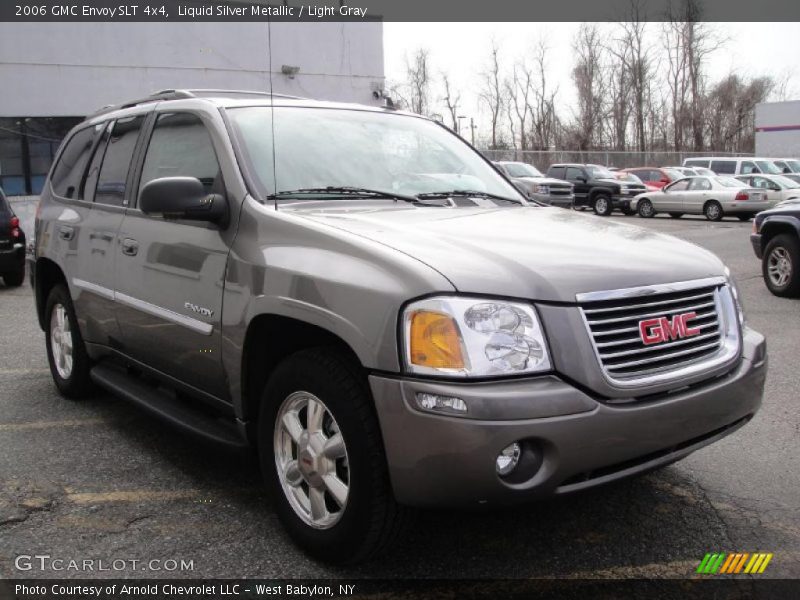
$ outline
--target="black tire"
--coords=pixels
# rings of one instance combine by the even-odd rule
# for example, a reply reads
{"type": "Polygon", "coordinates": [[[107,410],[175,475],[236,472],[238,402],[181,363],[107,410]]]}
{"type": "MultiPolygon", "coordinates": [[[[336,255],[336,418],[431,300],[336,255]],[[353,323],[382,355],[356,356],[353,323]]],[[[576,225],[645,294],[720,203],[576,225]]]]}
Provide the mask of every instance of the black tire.
{"type": "Polygon", "coordinates": [[[637,212],[640,217],[645,218],[651,218],[655,216],[656,212],[650,200],[645,198],[638,202],[637,208],[637,212]]]}
{"type": "Polygon", "coordinates": [[[17,287],[21,286],[24,281],[25,277],[25,270],[24,266],[13,272],[7,272],[2,275],[3,280],[6,285],[10,287],[17,287]]]}
{"type": "Polygon", "coordinates": [[[780,234],[771,239],[765,249],[762,261],[762,272],[766,286],[772,294],[782,297],[800,297],[800,242],[796,236],[791,234],[780,234]],[[770,276],[770,263],[779,260],[779,256],[788,262],[789,276],[785,284],[781,285],[770,276]]]}
{"type": "Polygon", "coordinates": [[[628,206],[629,207],[623,207],[621,208],[621,212],[626,216],[631,216],[636,214],[636,211],[635,211],[628,206]]]}
{"type": "Polygon", "coordinates": [[[752,217],[752,215],[748,214],[740,214],[736,216],[740,221],[744,222],[749,221],[752,217]]]}
{"type": "Polygon", "coordinates": [[[70,295],[66,287],[62,284],[58,284],[51,289],[46,302],[45,317],[46,350],[51,373],[56,386],[62,395],[71,399],[79,399],[88,395],[92,391],[93,387],[89,374],[91,367],[91,361],[87,353],[78,325],[70,295]],[[65,311],[65,317],[69,323],[69,328],[72,344],[72,365],[69,375],[65,377],[59,371],[53,349],[52,323],[54,310],[61,305],[65,311]]]}
{"type": "Polygon", "coordinates": [[[394,502],[381,435],[369,389],[360,368],[341,357],[341,353],[332,349],[320,348],[301,351],[284,360],[273,372],[264,390],[258,424],[258,452],[263,475],[274,500],[275,509],[282,523],[295,542],[310,555],[325,562],[337,564],[355,563],[377,556],[391,544],[400,532],[407,511],[394,502]],[[314,528],[300,517],[287,499],[276,464],[274,442],[276,420],[283,402],[298,390],[311,393],[322,401],[337,423],[347,449],[349,492],[339,520],[327,529],[314,528]]]}
{"type": "Polygon", "coordinates": [[[596,215],[605,217],[610,216],[613,211],[613,207],[610,195],[603,193],[597,193],[592,200],[592,208],[596,215]]]}
{"type": "Polygon", "coordinates": [[[720,221],[724,217],[724,213],[722,207],[718,201],[714,200],[706,202],[703,208],[703,212],[707,220],[712,221],[720,221]]]}
{"type": "Polygon", "coordinates": [[[682,217],[684,213],[676,212],[672,212],[668,214],[671,218],[678,219],[682,217]]]}

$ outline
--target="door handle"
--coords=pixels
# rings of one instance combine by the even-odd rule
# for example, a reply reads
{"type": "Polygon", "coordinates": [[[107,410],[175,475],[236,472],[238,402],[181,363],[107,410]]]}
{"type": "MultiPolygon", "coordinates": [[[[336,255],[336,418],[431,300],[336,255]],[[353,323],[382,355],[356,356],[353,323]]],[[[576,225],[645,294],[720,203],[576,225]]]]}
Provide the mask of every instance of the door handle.
{"type": "Polygon", "coordinates": [[[138,242],[134,239],[130,238],[126,238],[122,240],[122,253],[129,256],[135,256],[138,252],[139,247],[138,242]]]}
{"type": "Polygon", "coordinates": [[[58,230],[58,234],[60,239],[68,241],[74,238],[75,231],[73,227],[69,226],[61,225],[58,230]]]}

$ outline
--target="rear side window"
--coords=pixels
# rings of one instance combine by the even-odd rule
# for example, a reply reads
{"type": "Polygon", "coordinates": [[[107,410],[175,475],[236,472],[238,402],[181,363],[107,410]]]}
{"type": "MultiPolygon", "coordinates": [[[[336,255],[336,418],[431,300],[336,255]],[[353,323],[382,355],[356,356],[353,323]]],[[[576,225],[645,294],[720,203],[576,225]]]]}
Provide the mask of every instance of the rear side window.
{"type": "Polygon", "coordinates": [[[60,156],[51,176],[51,183],[54,193],[60,197],[79,200],[82,196],[81,184],[96,140],[102,132],[105,124],[101,124],[96,126],[83,129],[77,132],[70,138],[60,156]]]}
{"type": "Polygon", "coordinates": [[[698,191],[704,191],[711,190],[712,186],[710,182],[707,178],[702,177],[698,177],[691,180],[691,182],[689,186],[689,190],[698,191]]]}
{"type": "Polygon", "coordinates": [[[97,180],[96,192],[94,198],[95,202],[115,206],[123,206],[125,201],[126,185],[129,170],[141,127],[144,120],[144,115],[116,120],[112,126],[97,180]]]}
{"type": "Polygon", "coordinates": [[[736,161],[724,160],[718,161],[712,161],[710,168],[713,171],[718,174],[734,174],[736,171],[736,161]]]}
{"type": "Polygon", "coordinates": [[[159,115],[150,140],[143,167],[139,189],[150,181],[162,177],[185,176],[198,178],[202,182],[207,193],[221,191],[220,168],[209,133],[199,117],[190,113],[168,113],[159,115]]]}
{"type": "Polygon", "coordinates": [[[584,177],[583,171],[580,169],[572,167],[568,167],[566,173],[566,180],[576,180],[580,177],[584,177]]]}
{"type": "Polygon", "coordinates": [[[565,167],[561,166],[553,166],[548,171],[548,176],[554,178],[563,180],[565,177],[565,167]]]}

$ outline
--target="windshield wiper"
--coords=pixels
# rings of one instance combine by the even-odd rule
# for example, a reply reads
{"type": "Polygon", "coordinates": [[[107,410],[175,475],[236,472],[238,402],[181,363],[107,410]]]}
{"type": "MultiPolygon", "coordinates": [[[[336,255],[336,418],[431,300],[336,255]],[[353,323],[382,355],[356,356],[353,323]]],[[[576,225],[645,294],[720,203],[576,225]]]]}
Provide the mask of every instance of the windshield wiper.
{"type": "Polygon", "coordinates": [[[345,186],[329,186],[322,188],[303,188],[295,190],[285,190],[274,193],[267,196],[267,200],[272,200],[276,199],[318,194],[325,194],[340,195],[348,197],[386,198],[396,200],[400,200],[411,203],[419,204],[419,198],[412,196],[387,191],[375,190],[365,188],[345,186]]]}
{"type": "Polygon", "coordinates": [[[456,197],[475,197],[506,201],[519,204],[523,204],[522,201],[491,193],[482,191],[468,190],[453,190],[449,191],[442,191],[422,193],[417,195],[416,198],[421,199],[429,199],[456,197]]]}

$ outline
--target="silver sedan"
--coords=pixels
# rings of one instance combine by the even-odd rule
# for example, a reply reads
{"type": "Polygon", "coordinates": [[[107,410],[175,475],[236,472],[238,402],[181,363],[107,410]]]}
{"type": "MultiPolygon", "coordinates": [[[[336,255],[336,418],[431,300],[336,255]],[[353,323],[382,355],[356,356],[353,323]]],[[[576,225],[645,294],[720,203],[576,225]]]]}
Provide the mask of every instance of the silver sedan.
{"type": "Polygon", "coordinates": [[[750,187],[744,182],[730,176],[695,176],[677,180],[657,191],[640,194],[631,203],[631,209],[636,211],[640,217],[649,218],[660,212],[668,213],[672,218],[678,218],[684,214],[702,214],[710,221],[719,221],[725,216],[735,216],[744,221],[749,219],[758,212],[772,207],[776,201],[768,198],[765,191],[750,187]]]}

